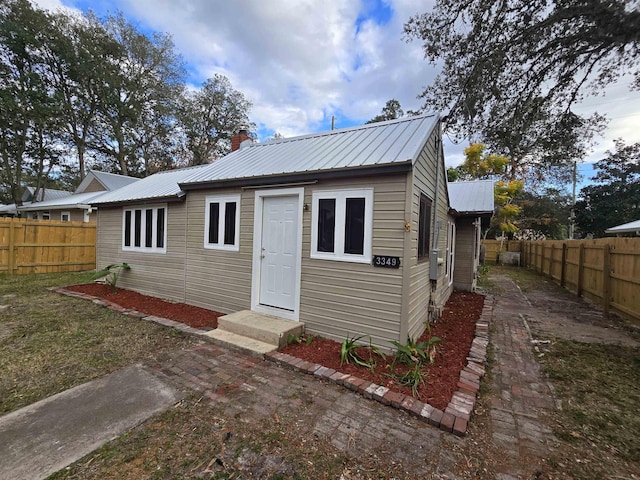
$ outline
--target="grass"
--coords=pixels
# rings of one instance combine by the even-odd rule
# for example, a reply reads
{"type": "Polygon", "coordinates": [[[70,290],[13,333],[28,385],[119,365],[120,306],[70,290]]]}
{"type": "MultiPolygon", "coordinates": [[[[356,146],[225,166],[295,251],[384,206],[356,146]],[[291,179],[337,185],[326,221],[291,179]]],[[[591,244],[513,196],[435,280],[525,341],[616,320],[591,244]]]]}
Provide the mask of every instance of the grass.
{"type": "Polygon", "coordinates": [[[572,447],[557,461],[558,465],[570,466],[574,477],[588,479],[610,478],[615,473],[622,478],[636,470],[640,464],[640,417],[637,410],[640,405],[640,351],[636,348],[607,345],[586,344],[573,341],[559,340],[554,342],[542,358],[543,367],[552,382],[563,405],[563,410],[557,413],[555,435],[572,447]]]}
{"type": "Polygon", "coordinates": [[[190,343],[190,339],[176,330],[132,319],[86,301],[70,298],[48,291],[46,287],[82,283],[89,281],[91,273],[47,274],[0,277],[0,304],[6,307],[0,309],[0,414],[12,411],[87,381],[100,377],[161,352],[177,349],[190,343]]]}

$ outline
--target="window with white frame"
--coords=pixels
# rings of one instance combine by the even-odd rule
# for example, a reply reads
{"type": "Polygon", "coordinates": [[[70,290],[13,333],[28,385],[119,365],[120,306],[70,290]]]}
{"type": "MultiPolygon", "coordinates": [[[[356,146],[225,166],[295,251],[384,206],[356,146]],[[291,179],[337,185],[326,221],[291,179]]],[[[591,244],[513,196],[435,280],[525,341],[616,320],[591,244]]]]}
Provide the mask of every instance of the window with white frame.
{"type": "Polygon", "coordinates": [[[61,221],[67,222],[71,220],[70,216],[70,212],[61,212],[60,217],[61,221]]]}
{"type": "Polygon", "coordinates": [[[367,263],[371,262],[373,202],[373,189],[363,189],[338,190],[330,191],[314,191],[312,197],[312,239],[311,258],[367,263]]]}
{"type": "Polygon", "coordinates": [[[204,248],[213,249],[239,251],[240,203],[240,195],[223,195],[221,196],[207,196],[205,202],[205,218],[204,241],[204,248]]]}
{"type": "Polygon", "coordinates": [[[455,256],[455,241],[456,227],[454,222],[448,221],[447,224],[448,228],[447,233],[447,241],[446,264],[446,274],[448,278],[450,285],[453,281],[453,277],[455,256]]]}
{"type": "Polygon", "coordinates": [[[45,220],[50,220],[50,212],[48,211],[42,211],[40,215],[40,219],[45,220]]]}
{"type": "Polygon", "coordinates": [[[127,208],[123,209],[123,242],[122,247],[124,251],[136,251],[154,253],[166,253],[166,248],[167,228],[166,230],[167,209],[166,205],[159,205],[157,206],[146,206],[127,208]]]}

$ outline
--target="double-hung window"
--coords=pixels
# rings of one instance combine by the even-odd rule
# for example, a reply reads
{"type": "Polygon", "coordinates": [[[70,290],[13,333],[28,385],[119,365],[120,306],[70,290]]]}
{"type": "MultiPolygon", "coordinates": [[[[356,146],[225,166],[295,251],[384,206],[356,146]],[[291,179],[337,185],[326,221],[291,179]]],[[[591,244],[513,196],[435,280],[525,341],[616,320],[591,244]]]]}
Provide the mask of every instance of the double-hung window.
{"type": "Polygon", "coordinates": [[[166,205],[161,205],[157,206],[146,206],[123,209],[123,251],[136,251],[154,253],[166,253],[166,227],[167,209],[166,205]]]}
{"type": "Polygon", "coordinates": [[[224,195],[222,196],[207,196],[205,202],[205,218],[204,241],[204,248],[213,249],[239,251],[240,203],[240,195],[224,195]]]}
{"type": "Polygon", "coordinates": [[[330,191],[315,191],[312,196],[312,239],[311,258],[367,263],[371,262],[372,227],[373,207],[373,189],[363,189],[338,190],[330,191]]]}
{"type": "Polygon", "coordinates": [[[419,209],[418,238],[418,260],[429,258],[430,236],[431,208],[432,203],[430,199],[423,194],[420,194],[419,209]]]}

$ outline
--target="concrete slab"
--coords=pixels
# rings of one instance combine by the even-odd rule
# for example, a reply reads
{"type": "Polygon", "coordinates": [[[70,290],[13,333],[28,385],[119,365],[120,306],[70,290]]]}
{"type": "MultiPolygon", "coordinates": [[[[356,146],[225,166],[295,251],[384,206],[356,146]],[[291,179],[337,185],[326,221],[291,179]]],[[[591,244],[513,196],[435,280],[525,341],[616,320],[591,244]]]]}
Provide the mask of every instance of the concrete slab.
{"type": "Polygon", "coordinates": [[[164,410],[178,401],[184,395],[138,365],[134,365],[97,380],[73,388],[6,415],[0,418],[0,479],[29,480],[44,478],[74,462],[102,445],[134,427],[153,415],[164,410]]]}
{"type": "Polygon", "coordinates": [[[249,310],[244,310],[223,316],[218,319],[218,329],[230,332],[246,337],[252,338],[261,342],[273,344],[278,347],[285,346],[289,335],[302,335],[304,328],[304,324],[269,315],[262,314],[249,310]]]}
{"type": "Polygon", "coordinates": [[[204,337],[208,337],[211,341],[219,345],[246,353],[255,356],[261,357],[265,354],[277,350],[278,346],[273,344],[267,343],[218,328],[203,334],[204,337]]]}

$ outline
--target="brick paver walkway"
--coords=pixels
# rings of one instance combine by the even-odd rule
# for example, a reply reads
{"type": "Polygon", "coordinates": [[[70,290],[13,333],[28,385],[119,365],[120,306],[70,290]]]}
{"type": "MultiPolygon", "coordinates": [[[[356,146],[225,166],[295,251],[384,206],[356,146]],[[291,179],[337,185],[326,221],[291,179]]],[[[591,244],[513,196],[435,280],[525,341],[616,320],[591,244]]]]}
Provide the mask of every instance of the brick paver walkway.
{"type": "MultiPolygon", "coordinates": [[[[282,415],[294,414],[313,428],[313,435],[354,456],[371,455],[374,450],[403,465],[407,472],[419,478],[457,479],[460,463],[469,452],[467,442],[474,438],[460,439],[430,426],[406,413],[367,399],[348,389],[299,372],[209,343],[204,343],[192,349],[165,355],[149,366],[160,372],[182,387],[201,392],[203,396],[223,407],[225,416],[232,418],[239,416],[256,419],[282,415]]],[[[535,478],[555,440],[545,421],[546,414],[555,408],[552,393],[535,359],[524,315],[535,315],[534,309],[511,279],[497,275],[493,279],[504,292],[493,302],[491,337],[495,359],[491,377],[489,446],[496,461],[496,477],[503,480],[535,478]]]]}
{"type": "Polygon", "coordinates": [[[547,454],[556,442],[549,427],[545,423],[545,416],[555,409],[552,392],[542,373],[534,355],[531,336],[524,315],[535,315],[535,310],[514,282],[507,276],[493,275],[492,279],[502,291],[495,301],[492,323],[491,343],[494,348],[495,361],[492,370],[491,420],[493,445],[503,458],[499,467],[498,478],[504,479],[521,478],[535,478],[536,473],[541,467],[547,454]]]}

